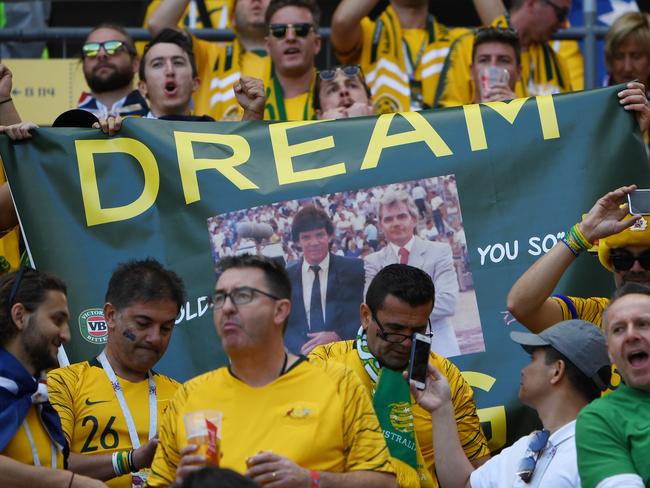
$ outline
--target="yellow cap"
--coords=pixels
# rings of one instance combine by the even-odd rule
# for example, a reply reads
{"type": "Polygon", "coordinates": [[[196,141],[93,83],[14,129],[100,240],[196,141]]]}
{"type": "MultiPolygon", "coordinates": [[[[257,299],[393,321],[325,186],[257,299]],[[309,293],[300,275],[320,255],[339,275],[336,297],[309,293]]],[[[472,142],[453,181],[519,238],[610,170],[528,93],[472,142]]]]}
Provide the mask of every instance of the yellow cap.
{"type": "MultiPolygon", "coordinates": [[[[629,246],[650,246],[650,229],[647,218],[643,216],[634,225],[618,233],[605,238],[600,239],[598,245],[598,254],[601,264],[610,271],[614,271],[609,258],[611,249],[614,249],[629,246]]],[[[623,219],[626,220],[633,217],[629,214],[623,219]]]]}

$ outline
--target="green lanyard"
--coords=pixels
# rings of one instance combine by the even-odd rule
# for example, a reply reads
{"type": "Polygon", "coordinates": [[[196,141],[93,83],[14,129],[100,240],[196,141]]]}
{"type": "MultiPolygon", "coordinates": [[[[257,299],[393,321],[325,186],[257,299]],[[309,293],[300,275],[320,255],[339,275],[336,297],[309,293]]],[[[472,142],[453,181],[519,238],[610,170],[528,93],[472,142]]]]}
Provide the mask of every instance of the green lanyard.
{"type": "MultiPolygon", "coordinates": [[[[272,66],[271,77],[273,85],[273,93],[278,111],[278,118],[275,120],[288,121],[284,101],[284,93],[281,85],[278,79],[275,75],[274,69],[272,66]]],[[[315,77],[312,75],[312,80],[307,98],[303,110],[303,120],[309,120],[308,115],[312,97],[315,77]]],[[[267,108],[272,108],[273,105],[267,104],[267,108]]],[[[273,113],[273,110],[269,111],[273,113]]]]}

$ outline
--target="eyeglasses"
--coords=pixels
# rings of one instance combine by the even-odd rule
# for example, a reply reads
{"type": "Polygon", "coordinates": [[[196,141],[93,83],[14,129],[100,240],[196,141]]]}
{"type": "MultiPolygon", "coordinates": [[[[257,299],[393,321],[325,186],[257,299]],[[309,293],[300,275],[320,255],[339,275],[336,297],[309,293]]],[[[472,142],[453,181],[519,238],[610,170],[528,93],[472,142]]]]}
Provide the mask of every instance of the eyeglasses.
{"type": "Polygon", "coordinates": [[[561,7],[552,1],[550,0],[543,0],[544,3],[552,7],[555,13],[558,22],[563,22],[567,17],[569,13],[569,7],[561,7]]]}
{"type": "Polygon", "coordinates": [[[354,64],[356,65],[346,65],[338,66],[328,69],[318,71],[318,76],[320,80],[328,82],[334,80],[338,71],[340,71],[348,78],[353,78],[360,77],[361,73],[361,66],[354,64]]]}
{"type": "Polygon", "coordinates": [[[650,251],[647,251],[637,256],[627,252],[623,252],[611,253],[610,258],[613,266],[616,271],[627,271],[631,269],[636,261],[647,271],[650,271],[650,251]]]}
{"type": "MultiPolygon", "coordinates": [[[[408,339],[412,339],[414,336],[403,334],[390,332],[386,332],[383,326],[374,313],[372,313],[372,318],[377,324],[379,328],[378,334],[380,338],[389,343],[398,344],[403,342],[408,339]]],[[[429,317],[425,330],[424,335],[430,338],[434,335],[431,330],[430,318],[429,317]]],[[[411,326],[402,326],[398,324],[394,324],[400,327],[409,328],[414,328],[411,326]]]]}
{"type": "Polygon", "coordinates": [[[519,467],[517,473],[521,480],[528,484],[533,476],[537,461],[541,452],[545,447],[548,441],[550,434],[549,430],[544,429],[533,432],[528,448],[531,453],[531,455],[524,458],[520,461],[519,467]]]}
{"type": "Polygon", "coordinates": [[[108,40],[110,41],[98,42],[89,42],[84,44],[82,48],[82,54],[84,58],[87,57],[92,58],[97,57],[102,47],[103,47],[107,55],[111,56],[114,55],[123,49],[130,53],[134,52],[132,48],[123,41],[117,40],[108,40]]]}
{"type": "Polygon", "coordinates": [[[231,290],[230,292],[218,291],[212,296],[211,301],[212,308],[219,309],[223,307],[228,296],[236,306],[248,304],[253,300],[255,293],[258,293],[268,297],[274,300],[280,300],[280,298],[261,290],[250,287],[239,287],[231,290]]]}
{"type": "Polygon", "coordinates": [[[298,37],[304,37],[308,36],[310,32],[314,29],[314,25],[310,23],[297,23],[293,24],[289,23],[290,24],[271,24],[269,27],[269,31],[272,36],[276,38],[280,39],[284,38],[287,34],[289,28],[292,28],[294,33],[298,37]]]}

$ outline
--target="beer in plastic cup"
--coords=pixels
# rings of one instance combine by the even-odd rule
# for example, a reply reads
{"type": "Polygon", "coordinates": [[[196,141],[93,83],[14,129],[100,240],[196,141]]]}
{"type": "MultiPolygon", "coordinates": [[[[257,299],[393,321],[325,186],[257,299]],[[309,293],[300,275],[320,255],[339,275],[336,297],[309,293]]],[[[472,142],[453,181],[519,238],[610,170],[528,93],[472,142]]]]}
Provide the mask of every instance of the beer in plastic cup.
{"type": "Polygon", "coordinates": [[[209,465],[218,466],[221,453],[221,433],[223,412],[215,410],[200,410],[186,413],[184,416],[187,444],[193,444],[199,447],[194,453],[205,456],[209,465]]]}
{"type": "Polygon", "coordinates": [[[501,68],[491,65],[481,69],[479,73],[480,90],[482,98],[486,97],[486,92],[496,84],[502,84],[507,85],[510,78],[509,72],[505,68],[501,68]]]}

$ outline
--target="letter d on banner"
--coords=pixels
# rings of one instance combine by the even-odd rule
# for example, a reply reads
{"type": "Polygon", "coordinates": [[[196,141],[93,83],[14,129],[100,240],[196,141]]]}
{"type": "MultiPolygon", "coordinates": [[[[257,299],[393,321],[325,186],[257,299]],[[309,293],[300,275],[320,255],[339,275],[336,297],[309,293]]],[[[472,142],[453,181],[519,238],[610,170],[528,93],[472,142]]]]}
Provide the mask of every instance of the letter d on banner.
{"type": "Polygon", "coordinates": [[[156,199],[160,181],[157,163],[153,154],[142,142],[129,138],[121,138],[117,139],[97,140],[75,140],[83,203],[88,227],[96,225],[125,220],[138,216],[152,206],[156,199]],[[101,207],[94,160],[94,155],[103,153],[126,153],[133,157],[141,165],[144,175],[144,187],[141,194],[135,201],[123,206],[107,208],[101,207]]]}

